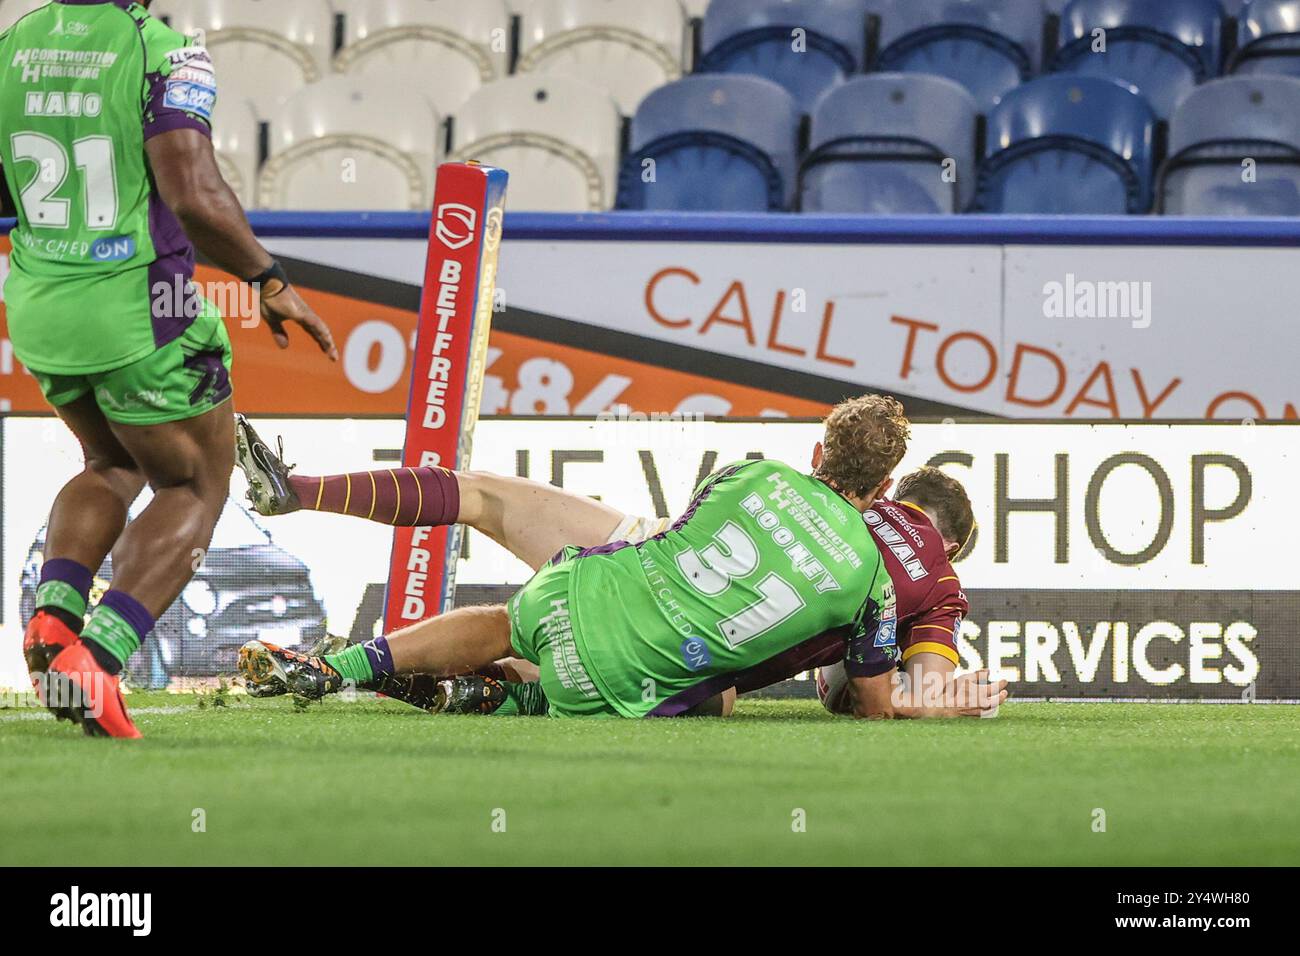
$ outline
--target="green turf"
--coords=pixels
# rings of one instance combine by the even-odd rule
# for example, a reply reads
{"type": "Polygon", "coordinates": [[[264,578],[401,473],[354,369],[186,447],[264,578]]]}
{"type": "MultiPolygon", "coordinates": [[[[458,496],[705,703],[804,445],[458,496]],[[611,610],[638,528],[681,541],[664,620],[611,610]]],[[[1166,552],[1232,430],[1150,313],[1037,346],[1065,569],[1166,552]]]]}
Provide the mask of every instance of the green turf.
{"type": "Polygon", "coordinates": [[[229,707],[199,709],[188,695],[135,694],[133,708],[180,708],[179,712],[140,714],[144,742],[85,740],[65,724],[0,715],[0,864],[392,864],[583,863],[652,864],[787,863],[868,864],[1300,864],[1300,712],[1289,706],[1011,704],[993,721],[866,723],[825,717],[815,702],[742,701],[733,720],[616,721],[430,717],[393,701],[331,701],[299,711],[289,701],[254,702],[238,697],[229,707]],[[194,809],[206,811],[206,833],[191,832],[194,809]],[[1106,813],[1106,833],[1093,832],[1094,808],[1106,813]],[[496,810],[504,810],[505,833],[492,829],[496,810]],[[806,832],[794,832],[796,809],[805,813],[806,832]]]}

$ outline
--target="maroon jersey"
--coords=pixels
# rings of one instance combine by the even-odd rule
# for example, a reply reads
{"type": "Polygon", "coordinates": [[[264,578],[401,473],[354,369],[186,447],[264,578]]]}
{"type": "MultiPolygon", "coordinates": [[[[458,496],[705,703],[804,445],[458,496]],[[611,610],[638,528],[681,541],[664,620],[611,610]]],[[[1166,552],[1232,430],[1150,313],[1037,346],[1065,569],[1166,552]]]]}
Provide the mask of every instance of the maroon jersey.
{"type": "Polygon", "coordinates": [[[900,664],[919,653],[936,653],[960,665],[955,639],[969,607],[958,578],[945,553],[942,537],[923,510],[909,502],[879,501],[863,515],[877,540],[895,589],[898,624],[897,642],[900,664]]]}
{"type": "MultiPolygon", "coordinates": [[[[896,644],[894,658],[900,666],[917,653],[936,653],[961,666],[955,640],[969,605],[954,570],[945,553],[942,537],[923,510],[909,503],[898,503],[881,499],[862,515],[877,541],[895,591],[897,619],[892,640],[896,644]]],[[[778,658],[742,678],[735,687],[738,693],[753,691],[817,667],[828,667],[843,661],[843,647],[812,647],[803,656],[778,658]]],[[[890,639],[883,625],[877,640],[890,639]]]]}

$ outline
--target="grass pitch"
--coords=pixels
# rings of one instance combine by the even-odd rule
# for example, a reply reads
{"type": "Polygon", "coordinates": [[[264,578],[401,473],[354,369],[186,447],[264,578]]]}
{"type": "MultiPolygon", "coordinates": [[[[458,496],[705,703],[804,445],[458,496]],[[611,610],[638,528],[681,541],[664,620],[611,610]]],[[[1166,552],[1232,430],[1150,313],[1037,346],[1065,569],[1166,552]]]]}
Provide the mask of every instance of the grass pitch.
{"type": "Polygon", "coordinates": [[[1300,852],[1300,710],[1286,706],[1008,704],[994,721],[866,723],[826,717],[816,703],[743,700],[731,720],[575,721],[517,718],[430,717],[395,701],[334,699],[300,710],[286,700],[254,702],[237,696],[224,707],[198,707],[192,696],[136,693],[129,700],[147,739],[136,742],[94,740],[28,711],[0,710],[0,865],[439,864],[1094,864],[1298,864],[1300,852]],[[195,833],[198,810],[207,829],[195,833]]]}

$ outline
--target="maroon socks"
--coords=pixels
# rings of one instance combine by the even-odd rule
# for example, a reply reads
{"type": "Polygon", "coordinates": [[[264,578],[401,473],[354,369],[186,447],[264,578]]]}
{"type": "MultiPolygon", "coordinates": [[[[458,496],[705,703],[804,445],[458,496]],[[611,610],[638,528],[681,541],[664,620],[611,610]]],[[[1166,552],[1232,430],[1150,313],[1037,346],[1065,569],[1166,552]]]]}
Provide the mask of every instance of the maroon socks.
{"type": "Polygon", "coordinates": [[[395,526],[436,526],[456,523],[459,512],[459,487],[455,474],[447,469],[422,467],[393,469],[329,476],[289,476],[289,483],[300,499],[303,509],[345,514],[395,526]]]}

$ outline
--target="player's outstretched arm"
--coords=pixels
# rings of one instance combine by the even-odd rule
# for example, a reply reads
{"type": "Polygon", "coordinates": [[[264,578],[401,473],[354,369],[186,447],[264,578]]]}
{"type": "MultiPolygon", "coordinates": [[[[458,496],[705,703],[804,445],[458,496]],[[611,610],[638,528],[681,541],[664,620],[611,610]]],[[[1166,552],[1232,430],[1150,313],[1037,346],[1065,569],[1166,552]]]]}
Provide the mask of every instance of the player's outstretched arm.
{"type": "Polygon", "coordinates": [[[180,128],[148,138],[144,146],[160,197],[177,218],[194,245],[218,267],[246,281],[259,283],[262,314],[281,348],[289,345],[283,324],[290,321],[306,330],[331,360],[337,361],[338,354],[328,327],[297,294],[270,253],[255,238],[240,203],[220,174],[210,138],[194,129],[180,128]]]}
{"type": "Polygon", "coordinates": [[[906,673],[894,671],[868,678],[850,678],[849,684],[854,717],[865,719],[938,719],[992,716],[1007,697],[1007,684],[1005,680],[992,683],[988,681],[988,671],[984,670],[956,677],[950,671],[945,675],[936,669],[931,677],[917,681],[906,673]]]}

